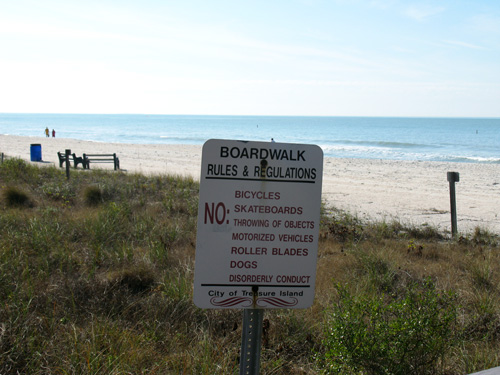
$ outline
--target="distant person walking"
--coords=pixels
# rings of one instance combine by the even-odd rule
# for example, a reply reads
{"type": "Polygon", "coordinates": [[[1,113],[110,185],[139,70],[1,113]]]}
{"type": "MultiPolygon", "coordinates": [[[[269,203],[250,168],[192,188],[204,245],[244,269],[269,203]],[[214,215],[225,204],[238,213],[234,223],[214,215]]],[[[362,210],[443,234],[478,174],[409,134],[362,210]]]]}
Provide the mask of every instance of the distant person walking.
{"type": "Polygon", "coordinates": [[[56,133],[54,129],[52,131],[52,137],[55,138],[56,133]]]}
{"type": "Polygon", "coordinates": [[[49,137],[49,129],[47,126],[45,130],[46,137],[49,137]]]}

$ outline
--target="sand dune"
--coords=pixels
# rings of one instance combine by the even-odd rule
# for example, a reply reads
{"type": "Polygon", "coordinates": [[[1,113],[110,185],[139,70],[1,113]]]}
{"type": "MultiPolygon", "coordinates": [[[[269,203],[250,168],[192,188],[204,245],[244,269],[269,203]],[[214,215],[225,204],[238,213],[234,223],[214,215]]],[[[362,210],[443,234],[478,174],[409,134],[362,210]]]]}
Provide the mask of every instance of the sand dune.
{"type": "MultiPolygon", "coordinates": [[[[477,226],[500,234],[500,164],[481,164],[405,161],[325,158],[323,176],[323,199],[327,205],[346,210],[359,216],[373,219],[398,220],[404,223],[418,225],[427,224],[435,226],[445,231],[450,231],[451,225],[450,214],[449,185],[447,178],[447,171],[455,171],[460,173],[460,181],[456,185],[458,220],[458,231],[463,232],[470,232],[477,226]]],[[[201,146],[156,144],[152,145],[103,143],[60,138],[27,137],[0,135],[0,152],[30,161],[30,144],[40,144],[42,148],[42,158],[44,163],[59,166],[57,152],[69,149],[79,155],[86,153],[117,153],[122,170],[147,174],[174,174],[199,178],[201,161],[201,146]]],[[[113,169],[112,164],[100,164],[99,167],[113,169]]]]}

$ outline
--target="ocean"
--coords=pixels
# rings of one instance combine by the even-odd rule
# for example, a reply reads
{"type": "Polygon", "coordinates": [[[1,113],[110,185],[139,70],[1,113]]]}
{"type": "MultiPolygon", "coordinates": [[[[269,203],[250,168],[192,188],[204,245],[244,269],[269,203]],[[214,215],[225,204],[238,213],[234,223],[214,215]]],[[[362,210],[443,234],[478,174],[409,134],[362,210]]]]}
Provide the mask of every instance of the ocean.
{"type": "Polygon", "coordinates": [[[80,114],[0,114],[0,134],[28,136],[44,136],[44,128],[55,129],[57,137],[103,142],[142,144],[181,144],[200,145],[209,139],[232,139],[256,141],[270,141],[272,137],[277,142],[303,143],[320,145],[326,157],[404,160],[441,161],[483,163],[500,163],[500,118],[425,118],[339,117],[235,116],[174,115],[102,115],[80,114]]]}

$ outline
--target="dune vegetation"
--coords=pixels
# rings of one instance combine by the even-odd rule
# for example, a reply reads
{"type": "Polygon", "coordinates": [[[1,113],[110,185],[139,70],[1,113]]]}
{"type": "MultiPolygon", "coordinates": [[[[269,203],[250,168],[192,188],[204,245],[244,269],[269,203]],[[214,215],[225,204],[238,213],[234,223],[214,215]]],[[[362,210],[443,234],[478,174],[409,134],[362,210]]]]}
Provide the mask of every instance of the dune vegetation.
{"type": "MultiPolygon", "coordinates": [[[[0,169],[0,374],[238,374],[241,337],[242,312],[238,310],[206,310],[197,308],[192,301],[192,291],[199,184],[191,179],[164,175],[152,176],[100,170],[72,171],[68,180],[63,169],[52,167],[39,167],[15,158],[5,158],[0,169]]],[[[429,226],[417,227],[398,222],[364,222],[355,216],[331,207],[322,208],[315,302],[311,308],[302,310],[265,310],[261,362],[261,374],[466,374],[500,365],[500,237],[480,228],[453,238],[429,226]]]]}

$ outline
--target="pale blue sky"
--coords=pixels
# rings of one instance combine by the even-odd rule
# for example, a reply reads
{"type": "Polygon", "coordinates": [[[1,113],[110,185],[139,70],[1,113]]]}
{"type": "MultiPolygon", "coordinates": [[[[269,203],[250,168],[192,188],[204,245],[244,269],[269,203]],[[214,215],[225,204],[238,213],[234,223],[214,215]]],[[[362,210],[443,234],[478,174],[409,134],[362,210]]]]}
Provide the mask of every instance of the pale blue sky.
{"type": "Polygon", "coordinates": [[[160,0],[0,0],[0,112],[198,114],[295,115],[500,117],[500,0],[495,0],[328,0],[255,0],[251,1],[191,0],[178,1],[160,0]]]}

